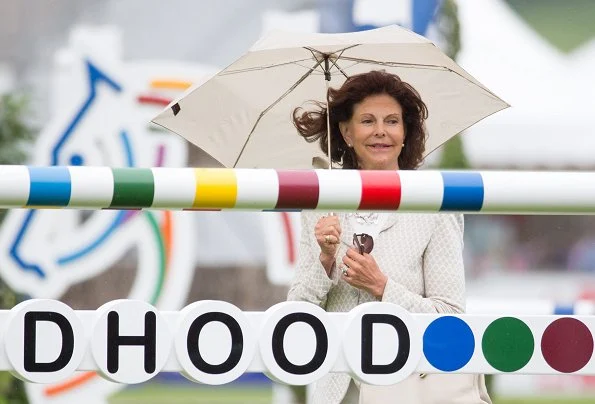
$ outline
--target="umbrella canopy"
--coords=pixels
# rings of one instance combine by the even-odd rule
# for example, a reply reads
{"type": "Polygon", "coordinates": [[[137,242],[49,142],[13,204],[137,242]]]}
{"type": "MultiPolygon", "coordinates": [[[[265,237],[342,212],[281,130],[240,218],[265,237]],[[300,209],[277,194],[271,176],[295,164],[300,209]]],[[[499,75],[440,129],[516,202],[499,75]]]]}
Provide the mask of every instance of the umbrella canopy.
{"type": "Polygon", "coordinates": [[[314,157],[324,157],[318,143],[308,143],[298,135],[291,118],[293,110],[309,100],[325,101],[326,95],[325,79],[331,87],[339,88],[348,76],[375,70],[384,70],[398,75],[417,90],[428,108],[426,155],[450,138],[483,118],[509,106],[461,68],[424,37],[396,25],[382,28],[354,33],[336,34],[303,34],[275,31],[259,40],[246,54],[206,82],[189,91],[155,118],[153,122],[180,135],[209,154],[226,167],[259,168],[310,168],[314,157]]]}

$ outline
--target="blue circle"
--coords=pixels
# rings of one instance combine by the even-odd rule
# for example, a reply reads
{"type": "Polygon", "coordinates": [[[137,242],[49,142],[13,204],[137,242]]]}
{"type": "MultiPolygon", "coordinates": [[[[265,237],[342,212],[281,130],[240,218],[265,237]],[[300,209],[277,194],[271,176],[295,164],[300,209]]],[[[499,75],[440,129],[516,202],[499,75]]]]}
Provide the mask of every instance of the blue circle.
{"type": "Polygon", "coordinates": [[[425,356],[429,363],[437,369],[443,371],[455,371],[466,365],[470,360],[474,352],[475,346],[475,341],[473,333],[471,329],[464,321],[457,317],[448,316],[438,318],[431,323],[426,329],[423,336],[423,351],[425,356]]]}
{"type": "Polygon", "coordinates": [[[84,158],[79,154],[75,154],[71,156],[70,161],[71,165],[74,166],[82,166],[84,162],[84,158]]]}

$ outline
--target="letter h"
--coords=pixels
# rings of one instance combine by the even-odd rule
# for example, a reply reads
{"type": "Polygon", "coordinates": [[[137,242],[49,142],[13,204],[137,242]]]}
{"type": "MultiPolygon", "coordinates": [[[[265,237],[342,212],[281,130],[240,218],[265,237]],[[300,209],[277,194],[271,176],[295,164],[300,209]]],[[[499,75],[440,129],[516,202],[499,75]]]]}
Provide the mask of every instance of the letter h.
{"type": "Polygon", "coordinates": [[[123,336],[119,335],[119,314],[114,311],[110,311],[107,317],[107,370],[111,373],[117,373],[119,366],[119,347],[123,345],[135,346],[133,345],[144,346],[144,370],[148,373],[153,373],[156,368],[156,317],[155,313],[150,311],[145,314],[145,331],[144,335],[138,336],[123,336]]]}

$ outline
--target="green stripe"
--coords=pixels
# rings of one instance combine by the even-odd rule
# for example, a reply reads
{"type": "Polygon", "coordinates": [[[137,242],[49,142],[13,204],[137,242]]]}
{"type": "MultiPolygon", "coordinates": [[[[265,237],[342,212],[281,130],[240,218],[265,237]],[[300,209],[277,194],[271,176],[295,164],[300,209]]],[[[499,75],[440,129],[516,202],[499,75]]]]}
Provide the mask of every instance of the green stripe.
{"type": "Polygon", "coordinates": [[[112,168],[114,179],[114,192],[110,208],[134,208],[151,207],[154,196],[154,178],[151,170],[146,168],[112,168]]]}
{"type": "Polygon", "coordinates": [[[157,221],[153,215],[153,214],[147,211],[148,212],[144,212],[145,216],[148,220],[151,226],[153,232],[156,238],[156,242],[158,243],[159,259],[159,266],[157,283],[154,290],[149,302],[154,305],[155,305],[162,292],[166,269],[166,255],[164,241],[159,228],[157,221]]]}

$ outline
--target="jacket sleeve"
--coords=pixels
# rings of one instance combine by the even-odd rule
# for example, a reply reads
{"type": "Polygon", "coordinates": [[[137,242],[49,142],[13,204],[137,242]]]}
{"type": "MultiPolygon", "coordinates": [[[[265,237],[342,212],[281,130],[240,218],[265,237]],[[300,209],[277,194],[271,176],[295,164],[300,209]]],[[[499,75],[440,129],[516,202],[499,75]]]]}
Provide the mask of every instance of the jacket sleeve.
{"type": "Polygon", "coordinates": [[[463,313],[465,309],[465,280],[463,258],[463,243],[464,223],[463,214],[436,214],[436,226],[431,236],[422,258],[423,277],[426,295],[422,296],[409,290],[395,281],[389,278],[385,287],[382,301],[393,302],[411,312],[426,313],[463,313]]]}
{"type": "Polygon", "coordinates": [[[338,280],[337,269],[339,264],[335,263],[330,279],[319,259],[320,249],[315,239],[314,232],[314,228],[317,220],[320,215],[312,212],[302,212],[301,217],[301,222],[302,226],[299,249],[299,255],[297,268],[288,293],[288,300],[293,301],[307,301],[318,305],[325,309],[328,293],[338,280]]]}

